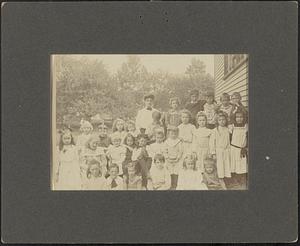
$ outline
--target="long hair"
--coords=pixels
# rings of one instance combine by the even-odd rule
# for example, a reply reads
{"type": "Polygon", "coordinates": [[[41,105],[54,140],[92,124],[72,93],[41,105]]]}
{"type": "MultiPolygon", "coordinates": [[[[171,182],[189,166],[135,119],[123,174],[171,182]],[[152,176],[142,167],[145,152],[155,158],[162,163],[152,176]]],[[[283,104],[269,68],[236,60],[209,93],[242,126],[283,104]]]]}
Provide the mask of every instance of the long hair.
{"type": "Polygon", "coordinates": [[[193,160],[194,166],[193,170],[197,170],[196,163],[197,159],[196,155],[192,153],[189,153],[185,155],[183,162],[183,167],[186,171],[187,168],[186,161],[189,157],[190,158],[193,160]]]}
{"type": "Polygon", "coordinates": [[[133,148],[136,147],[137,143],[136,145],[136,138],[130,133],[128,133],[124,139],[123,144],[126,145],[127,145],[127,140],[128,138],[132,138],[133,140],[133,148]]]}
{"type": "Polygon", "coordinates": [[[206,121],[205,127],[206,125],[207,127],[207,116],[203,111],[199,111],[196,116],[196,123],[197,127],[199,127],[198,120],[199,117],[204,117],[206,121]]]}
{"type": "Polygon", "coordinates": [[[180,113],[181,117],[183,114],[187,114],[189,117],[189,124],[191,122],[192,116],[191,112],[189,110],[185,109],[181,110],[180,113]]]}
{"type": "Polygon", "coordinates": [[[63,136],[69,134],[71,137],[71,141],[70,145],[75,145],[75,142],[72,134],[70,133],[72,132],[61,132],[60,136],[59,145],[58,144],[60,152],[62,150],[63,150],[64,145],[63,140],[63,136]]]}
{"type": "Polygon", "coordinates": [[[219,118],[224,117],[225,117],[226,122],[225,126],[228,126],[229,120],[228,121],[228,116],[226,112],[220,111],[219,113],[218,111],[217,117],[217,121],[216,125],[219,126],[218,121],[219,118]]]}
{"type": "Polygon", "coordinates": [[[97,165],[97,166],[99,169],[99,176],[97,177],[101,177],[102,175],[100,164],[100,162],[96,161],[98,160],[93,159],[91,160],[87,163],[88,165],[88,167],[86,173],[87,178],[90,179],[91,177],[91,172],[90,170],[93,165],[97,165]]]}
{"type": "Polygon", "coordinates": [[[236,126],[245,126],[245,125],[248,121],[246,112],[244,110],[238,109],[232,116],[232,121],[235,127],[236,126]],[[237,124],[236,119],[236,115],[238,114],[242,114],[243,116],[243,123],[241,124],[237,124]]]}
{"type": "Polygon", "coordinates": [[[123,124],[123,131],[125,131],[125,121],[123,119],[119,118],[118,118],[113,122],[112,131],[112,132],[116,132],[117,130],[116,126],[118,122],[122,122],[123,124]]]}

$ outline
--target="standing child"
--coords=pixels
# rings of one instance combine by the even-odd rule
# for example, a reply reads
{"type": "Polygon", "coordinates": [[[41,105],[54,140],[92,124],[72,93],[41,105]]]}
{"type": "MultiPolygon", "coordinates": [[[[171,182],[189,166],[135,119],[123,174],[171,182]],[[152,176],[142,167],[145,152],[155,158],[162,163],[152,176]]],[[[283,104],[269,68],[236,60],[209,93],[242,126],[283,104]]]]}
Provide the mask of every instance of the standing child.
{"type": "Polygon", "coordinates": [[[202,173],[204,169],[203,163],[204,159],[208,157],[209,153],[209,141],[212,131],[211,129],[207,128],[207,118],[204,112],[199,112],[197,115],[197,121],[198,127],[195,131],[195,135],[194,150],[197,156],[197,167],[202,173]]]}
{"type": "Polygon", "coordinates": [[[248,126],[246,122],[246,117],[245,112],[241,110],[242,111],[237,111],[234,115],[234,124],[230,126],[231,134],[231,171],[234,177],[239,185],[242,189],[247,189],[247,174],[248,170],[247,155],[247,146],[248,130],[248,126]]]}
{"type": "Polygon", "coordinates": [[[179,132],[179,137],[182,141],[183,145],[183,149],[184,153],[190,152],[195,136],[194,136],[196,128],[195,125],[194,125],[190,123],[191,117],[191,115],[189,111],[187,110],[182,110],[181,115],[181,119],[182,123],[178,126],[179,132]]]}
{"type": "Polygon", "coordinates": [[[81,121],[80,131],[82,132],[77,138],[76,144],[78,148],[79,152],[80,155],[82,151],[85,147],[86,143],[92,135],[93,128],[92,124],[88,121],[84,120],[81,121]]]}
{"type": "Polygon", "coordinates": [[[105,190],[124,190],[124,185],[123,180],[119,175],[119,166],[116,164],[111,164],[108,169],[109,175],[105,182],[104,187],[105,190]]]}
{"type": "MultiPolygon", "coordinates": [[[[247,123],[247,117],[248,113],[245,106],[242,104],[241,99],[242,99],[240,93],[238,92],[234,92],[231,96],[231,102],[234,107],[233,114],[237,111],[243,111],[245,115],[245,120],[247,123]]],[[[233,120],[234,122],[234,119],[233,120]]]]}
{"type": "Polygon", "coordinates": [[[171,176],[171,189],[174,190],[176,189],[178,178],[178,171],[183,168],[182,167],[182,162],[183,148],[181,140],[178,137],[178,131],[179,133],[178,127],[172,126],[168,126],[167,131],[168,129],[168,137],[166,141],[165,140],[166,148],[165,158],[166,160],[166,166],[171,176]]]}
{"type": "Polygon", "coordinates": [[[158,111],[154,111],[152,114],[152,122],[147,128],[145,133],[148,135],[150,142],[155,142],[155,130],[158,128],[162,128],[163,126],[161,122],[161,113],[158,111]]]}
{"type": "Polygon", "coordinates": [[[125,129],[125,121],[122,119],[119,118],[115,120],[112,127],[112,131],[114,135],[119,135],[119,137],[121,138],[121,142],[122,144],[127,134],[126,130],[125,129]]]}
{"type": "Polygon", "coordinates": [[[170,125],[178,127],[181,123],[181,113],[179,109],[180,102],[178,97],[174,97],[170,99],[169,102],[171,109],[167,112],[165,114],[163,118],[165,125],[166,126],[170,125]]]}
{"type": "Polygon", "coordinates": [[[227,119],[229,125],[231,122],[233,112],[234,108],[234,107],[230,102],[230,98],[229,94],[225,93],[223,93],[220,98],[221,105],[219,107],[219,111],[223,112],[227,114],[227,119]]]}
{"type": "Polygon", "coordinates": [[[206,102],[204,105],[204,113],[206,114],[207,120],[207,128],[211,129],[215,128],[216,124],[217,108],[217,104],[214,99],[214,94],[209,92],[208,92],[206,96],[206,102]]]}
{"type": "Polygon", "coordinates": [[[153,159],[156,154],[165,154],[166,148],[166,144],[164,143],[165,137],[164,131],[162,128],[155,130],[155,142],[151,144],[146,147],[148,153],[151,158],[153,159]]]}
{"type": "Polygon", "coordinates": [[[57,156],[57,166],[53,168],[55,168],[55,189],[60,190],[80,190],[82,187],[82,183],[80,175],[80,168],[79,161],[78,150],[75,145],[72,134],[69,132],[64,132],[60,137],[57,156]]]}
{"type": "Polygon", "coordinates": [[[134,137],[131,133],[128,133],[124,140],[124,146],[126,147],[126,151],[125,160],[123,162],[123,173],[127,174],[127,167],[126,167],[129,162],[131,162],[132,158],[133,151],[136,147],[136,141],[134,137]]]}
{"type": "Polygon", "coordinates": [[[103,190],[106,181],[102,172],[101,173],[101,169],[100,162],[94,159],[88,161],[88,167],[86,175],[87,176],[86,181],[84,185],[84,189],[89,190],[103,190]]]}
{"type": "Polygon", "coordinates": [[[99,141],[98,146],[104,148],[105,153],[106,152],[108,147],[111,143],[111,140],[109,136],[108,135],[108,128],[104,122],[102,123],[98,126],[99,134],[99,141]]]}
{"type": "Polygon", "coordinates": [[[142,184],[142,178],[139,174],[138,176],[137,167],[137,162],[129,162],[126,168],[128,172],[123,176],[124,185],[124,189],[127,190],[141,190],[143,189],[142,184]]]}
{"type": "Polygon", "coordinates": [[[111,135],[112,145],[109,146],[107,151],[106,154],[108,158],[108,166],[113,165],[111,164],[116,164],[119,168],[118,173],[119,171],[119,175],[123,175],[123,170],[122,165],[126,157],[126,147],[122,145],[121,144],[121,137],[118,133],[114,133],[111,135]]]}
{"type": "Polygon", "coordinates": [[[207,186],[208,190],[225,190],[227,189],[223,180],[218,177],[215,161],[213,158],[209,158],[209,157],[204,160],[204,168],[203,179],[203,183],[207,186]]]}
{"type": "Polygon", "coordinates": [[[135,122],[133,120],[129,120],[127,123],[127,128],[126,126],[128,133],[129,133],[136,138],[139,133],[140,132],[136,129],[135,122]]]}
{"type": "Polygon", "coordinates": [[[136,161],[137,163],[137,168],[138,172],[140,172],[142,176],[142,184],[144,188],[147,188],[147,180],[149,175],[149,171],[151,167],[151,158],[150,158],[146,149],[146,147],[148,140],[148,136],[144,134],[139,134],[137,138],[138,147],[137,148],[133,150],[132,159],[132,161],[136,161]]]}
{"type": "Polygon", "coordinates": [[[195,125],[196,125],[196,116],[199,111],[203,111],[204,110],[203,105],[206,103],[205,100],[199,100],[199,91],[196,89],[195,89],[190,92],[190,101],[185,105],[185,109],[186,109],[191,112],[191,123],[195,125]]]}
{"type": "Polygon", "coordinates": [[[226,184],[226,179],[223,178],[231,178],[231,174],[230,153],[230,133],[228,127],[227,128],[228,122],[228,118],[226,114],[222,112],[220,112],[217,117],[217,121],[218,125],[215,129],[212,130],[212,134],[210,140],[210,152],[213,156],[213,157],[217,159],[217,173],[219,178],[224,179],[224,180],[226,184]]]}
{"type": "Polygon", "coordinates": [[[201,181],[203,181],[201,171],[197,170],[196,163],[196,156],[193,154],[187,154],[184,159],[183,162],[183,168],[179,173],[177,190],[206,190],[208,189],[204,183],[201,181]]]}
{"type": "Polygon", "coordinates": [[[153,164],[150,170],[150,175],[148,181],[148,189],[151,190],[169,190],[171,187],[171,178],[170,174],[165,165],[165,159],[163,155],[161,154],[156,154],[153,161],[154,165],[153,164]]]}

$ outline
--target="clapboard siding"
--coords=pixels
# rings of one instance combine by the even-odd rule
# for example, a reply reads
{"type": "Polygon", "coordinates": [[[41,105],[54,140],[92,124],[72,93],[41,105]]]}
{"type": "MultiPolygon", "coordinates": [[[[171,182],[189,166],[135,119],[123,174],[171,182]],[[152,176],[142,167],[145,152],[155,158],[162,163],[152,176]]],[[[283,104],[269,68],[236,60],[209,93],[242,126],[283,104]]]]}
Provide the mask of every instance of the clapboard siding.
{"type": "Polygon", "coordinates": [[[215,81],[215,98],[218,103],[220,102],[220,97],[223,93],[227,93],[231,96],[233,92],[239,92],[241,95],[242,99],[242,103],[247,107],[248,107],[248,60],[247,60],[239,66],[236,70],[232,71],[232,73],[224,78],[224,55],[215,55],[214,58],[215,75],[214,73],[215,81]]]}

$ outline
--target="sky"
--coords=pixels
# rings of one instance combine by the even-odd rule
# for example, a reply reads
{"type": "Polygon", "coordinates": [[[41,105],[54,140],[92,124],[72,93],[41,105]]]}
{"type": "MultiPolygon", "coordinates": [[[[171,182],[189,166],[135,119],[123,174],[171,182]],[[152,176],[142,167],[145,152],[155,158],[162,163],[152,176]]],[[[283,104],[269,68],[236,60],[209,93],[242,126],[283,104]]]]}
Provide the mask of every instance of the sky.
{"type": "MultiPolygon", "coordinates": [[[[196,58],[204,62],[206,66],[206,72],[210,74],[213,78],[214,74],[214,55],[209,55],[205,54],[205,55],[200,54],[194,55],[184,55],[180,54],[164,55],[158,54],[160,55],[137,55],[141,58],[141,62],[147,69],[147,70],[152,72],[160,69],[163,71],[175,74],[181,74],[185,72],[187,66],[189,65],[192,58],[196,58]]],[[[97,59],[102,60],[106,67],[110,72],[114,72],[120,68],[123,62],[126,62],[127,58],[127,55],[114,55],[110,54],[108,55],[84,55],[89,57],[93,59],[97,59]]],[[[82,55],[71,55],[76,58],[80,58],[82,55]]]]}

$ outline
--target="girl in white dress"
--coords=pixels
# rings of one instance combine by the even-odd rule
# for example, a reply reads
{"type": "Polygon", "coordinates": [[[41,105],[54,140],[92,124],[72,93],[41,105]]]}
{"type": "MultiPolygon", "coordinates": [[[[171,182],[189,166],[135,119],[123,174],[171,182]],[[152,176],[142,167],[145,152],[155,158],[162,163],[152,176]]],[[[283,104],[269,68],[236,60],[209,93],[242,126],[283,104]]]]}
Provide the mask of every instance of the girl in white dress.
{"type": "Polygon", "coordinates": [[[183,164],[184,169],[179,172],[178,180],[178,184],[176,190],[208,190],[207,186],[201,181],[203,181],[202,174],[198,169],[197,171],[196,162],[196,156],[193,154],[187,154],[184,159],[183,164]]]}
{"type": "Polygon", "coordinates": [[[218,126],[214,129],[212,130],[212,134],[210,140],[210,152],[213,156],[213,157],[217,159],[217,171],[218,177],[222,179],[225,178],[231,178],[231,174],[230,153],[230,134],[227,124],[228,126],[228,117],[226,113],[220,112],[217,117],[218,126]]]}
{"type": "Polygon", "coordinates": [[[75,145],[72,134],[69,132],[65,133],[62,133],[59,144],[57,152],[57,160],[55,174],[55,186],[54,186],[56,190],[80,190],[82,187],[82,183],[80,175],[80,170],[79,161],[78,150],[75,145]]]}
{"type": "Polygon", "coordinates": [[[179,138],[182,140],[183,150],[185,154],[189,152],[190,152],[193,142],[195,138],[194,134],[196,129],[194,125],[190,123],[191,119],[191,113],[187,110],[182,110],[181,113],[181,119],[182,123],[178,126],[179,132],[179,138]]]}
{"type": "Polygon", "coordinates": [[[204,171],[203,160],[209,156],[209,143],[210,137],[212,133],[212,130],[207,128],[207,118],[204,112],[198,112],[196,118],[198,126],[199,127],[195,130],[195,134],[194,151],[197,156],[197,167],[199,171],[203,172],[204,171]]]}
{"type": "Polygon", "coordinates": [[[104,190],[104,186],[106,181],[103,174],[101,173],[101,169],[100,162],[94,159],[88,161],[88,165],[86,182],[84,184],[84,189],[87,190],[104,190]]]}
{"type": "Polygon", "coordinates": [[[150,174],[148,182],[148,189],[151,190],[169,190],[171,187],[171,177],[169,172],[165,166],[165,159],[163,155],[161,154],[156,154],[154,157],[153,164],[150,170],[150,174]]]}
{"type": "Polygon", "coordinates": [[[247,145],[248,125],[246,124],[246,120],[245,111],[240,110],[235,113],[233,118],[234,124],[229,126],[230,131],[232,135],[231,136],[231,171],[237,182],[242,188],[246,188],[247,175],[248,171],[247,154],[247,145]]]}
{"type": "Polygon", "coordinates": [[[85,147],[86,143],[90,138],[92,135],[93,128],[92,124],[89,121],[83,120],[79,123],[81,124],[80,129],[81,133],[77,138],[76,145],[78,148],[79,154],[81,154],[81,153],[85,147]]]}

